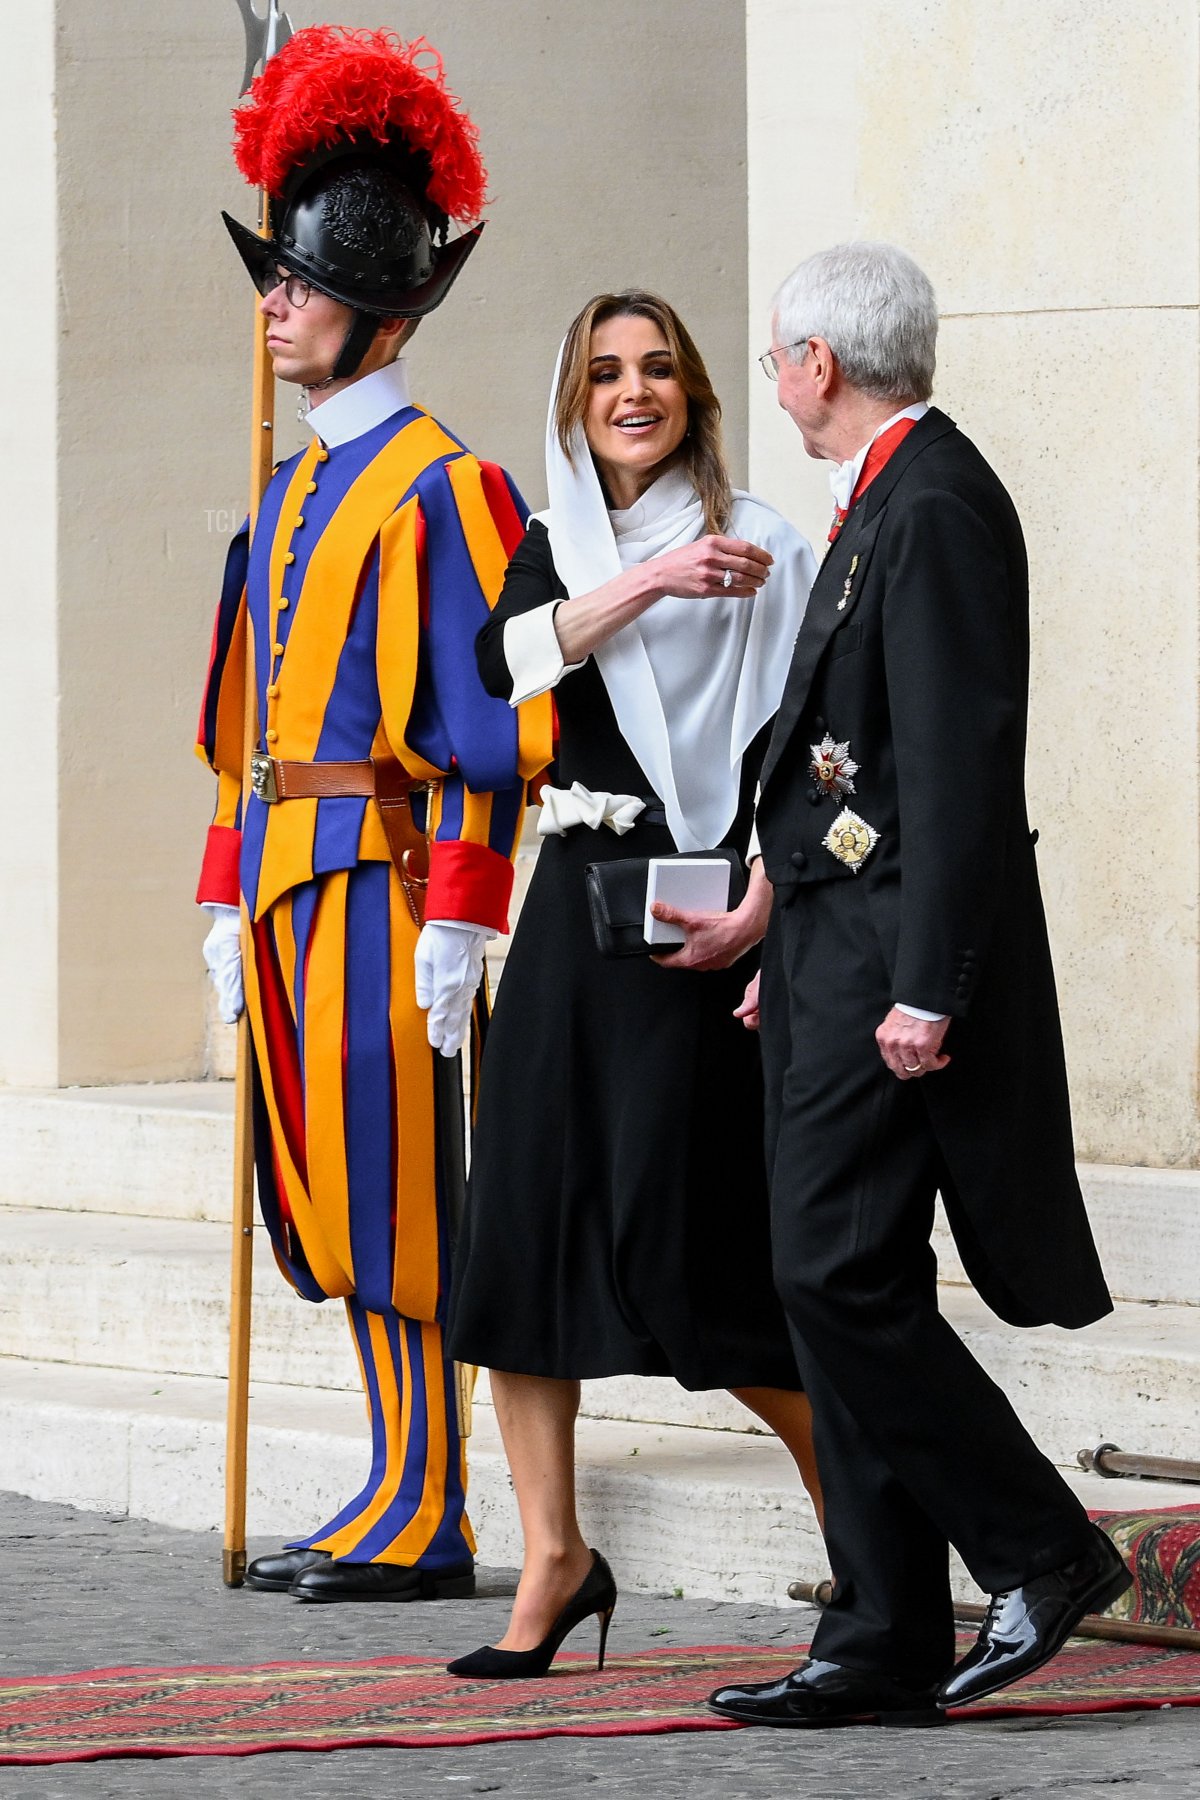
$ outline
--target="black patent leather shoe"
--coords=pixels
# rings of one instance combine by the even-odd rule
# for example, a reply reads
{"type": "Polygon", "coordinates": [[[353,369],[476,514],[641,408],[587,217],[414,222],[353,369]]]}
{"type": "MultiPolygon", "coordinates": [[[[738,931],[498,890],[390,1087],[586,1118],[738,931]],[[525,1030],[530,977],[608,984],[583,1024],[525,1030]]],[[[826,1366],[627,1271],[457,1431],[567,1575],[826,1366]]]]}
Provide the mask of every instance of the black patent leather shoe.
{"type": "Polygon", "coordinates": [[[333,1559],[304,1569],[293,1580],[289,1592],[298,1599],[311,1602],[382,1601],[398,1602],[472,1597],[475,1592],[474,1564],[472,1560],[443,1570],[383,1563],[358,1563],[333,1559]]]}
{"type": "Polygon", "coordinates": [[[329,1560],[330,1552],[309,1548],[295,1548],[257,1558],[246,1569],[244,1580],[246,1586],[259,1590],[288,1592],[295,1578],[303,1571],[320,1562],[329,1560]]]}
{"type": "Polygon", "coordinates": [[[780,1680],[719,1688],[709,1697],[708,1706],[719,1715],[749,1725],[813,1728],[860,1724],[903,1727],[937,1726],[946,1720],[937,1707],[935,1687],[909,1688],[883,1674],[850,1669],[831,1662],[812,1660],[780,1680]]]}
{"type": "Polygon", "coordinates": [[[1056,1655],[1081,1619],[1089,1612],[1105,1610],[1132,1585],[1132,1576],[1114,1543],[1097,1527],[1092,1527],[1092,1541],[1087,1550],[1073,1561],[1016,1588],[993,1596],[975,1645],[956,1666],[939,1690],[938,1701],[942,1707],[954,1707],[989,1696],[1044,1665],[1056,1655]]]}

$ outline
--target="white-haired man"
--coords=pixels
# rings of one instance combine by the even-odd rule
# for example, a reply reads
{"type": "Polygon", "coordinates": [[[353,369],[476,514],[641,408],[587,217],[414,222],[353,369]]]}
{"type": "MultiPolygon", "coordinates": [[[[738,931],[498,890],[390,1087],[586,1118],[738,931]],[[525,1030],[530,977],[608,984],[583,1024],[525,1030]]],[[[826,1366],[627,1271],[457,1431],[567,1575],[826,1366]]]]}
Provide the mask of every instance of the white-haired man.
{"type": "Polygon", "coordinates": [[[833,541],[814,587],[763,769],[757,824],[765,870],[776,890],[758,995],[747,994],[747,1023],[760,1014],[768,1093],[775,1270],[815,1415],[834,1589],[805,1665],[782,1680],[714,1693],[715,1710],[745,1722],[805,1726],[861,1721],[934,1723],[944,1708],[994,1692],[1052,1657],[1085,1611],[1106,1606],[1130,1584],[1126,1568],[938,1310],[930,1229],[940,1188],[966,1268],[988,1304],[1010,1323],[1083,1326],[1111,1309],[1076,1180],[1060,1026],[1023,783],[1028,677],[1028,572],[1018,516],[996,475],[949,418],[929,405],[938,319],[932,286],[913,261],[890,245],[858,243],[811,256],[782,284],[773,307],[773,347],[762,359],[810,455],[836,464],[833,541]],[[955,1670],[947,1543],[994,1599],[977,1644],[955,1670]]]}

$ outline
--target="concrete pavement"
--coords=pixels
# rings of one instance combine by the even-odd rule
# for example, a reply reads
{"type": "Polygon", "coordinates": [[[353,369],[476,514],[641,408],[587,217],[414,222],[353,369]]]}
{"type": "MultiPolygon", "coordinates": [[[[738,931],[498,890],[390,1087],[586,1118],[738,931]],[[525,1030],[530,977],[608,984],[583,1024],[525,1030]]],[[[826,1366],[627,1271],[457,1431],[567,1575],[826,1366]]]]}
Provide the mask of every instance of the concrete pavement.
{"type": "MultiPolygon", "coordinates": [[[[1,1800],[274,1800],[362,1800],[486,1794],[545,1800],[581,1795],[652,1795],[659,1800],[943,1800],[1069,1800],[1112,1793],[1115,1800],[1195,1800],[1200,1793],[1200,1714],[1198,1710],[1053,1721],[986,1723],[918,1733],[854,1729],[829,1733],[751,1732],[498,1743],[462,1749],[380,1750],[0,1768],[1,1800]]],[[[224,1590],[216,1534],[180,1531],[0,1494],[0,1668],[8,1676],[112,1666],[415,1654],[448,1656],[500,1634],[513,1584],[512,1572],[487,1571],[475,1601],[390,1607],[304,1607],[283,1597],[224,1590]]],[[[609,1652],[717,1642],[791,1645],[803,1639],[812,1616],[803,1609],[734,1604],[622,1591],[609,1652]]]]}

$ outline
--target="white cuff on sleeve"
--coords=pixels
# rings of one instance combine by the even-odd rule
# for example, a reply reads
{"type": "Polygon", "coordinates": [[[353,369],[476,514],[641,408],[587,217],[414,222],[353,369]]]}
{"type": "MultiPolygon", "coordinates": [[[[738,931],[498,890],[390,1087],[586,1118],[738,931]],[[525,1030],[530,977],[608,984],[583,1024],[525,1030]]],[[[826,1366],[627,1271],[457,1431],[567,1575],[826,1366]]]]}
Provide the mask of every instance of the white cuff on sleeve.
{"type": "Polygon", "coordinates": [[[553,688],[564,674],[583,665],[565,665],[554,627],[554,616],[558,601],[552,601],[505,621],[502,648],[514,684],[509,704],[514,707],[553,688]]]}
{"type": "Polygon", "coordinates": [[[745,860],[747,867],[756,858],[761,858],[761,849],[757,827],[757,808],[761,795],[761,784],[757,784],[755,792],[755,813],[752,819],[748,845],[745,860]]]}
{"type": "Polygon", "coordinates": [[[476,933],[481,935],[489,941],[499,935],[496,929],[491,927],[484,927],[470,921],[442,918],[432,922],[456,930],[469,933],[476,933]]]}
{"type": "Polygon", "coordinates": [[[896,1009],[920,1021],[927,1022],[939,1022],[946,1018],[946,1014],[895,1002],[896,1009]]]}

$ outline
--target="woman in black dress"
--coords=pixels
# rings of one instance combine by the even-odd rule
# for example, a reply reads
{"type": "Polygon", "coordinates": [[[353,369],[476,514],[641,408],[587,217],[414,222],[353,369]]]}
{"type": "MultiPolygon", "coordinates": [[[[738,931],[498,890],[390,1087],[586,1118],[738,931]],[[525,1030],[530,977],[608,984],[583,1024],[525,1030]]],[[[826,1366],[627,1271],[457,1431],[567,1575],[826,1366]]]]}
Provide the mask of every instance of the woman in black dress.
{"type": "Polygon", "coordinates": [[[476,650],[487,690],[516,703],[554,687],[561,734],[538,826],[544,841],[507,961],[483,1060],[467,1213],[457,1247],[450,1344],[455,1358],[487,1367],[525,1532],[525,1561],[509,1628],[501,1642],[450,1666],[466,1676],[543,1673],[564,1633],[588,1613],[611,1614],[612,1576],[581,1538],[574,1502],[574,1430],[583,1379],[621,1374],[672,1375],[688,1389],[728,1388],[782,1437],[819,1507],[809,1414],[771,1277],[758,1044],[734,1016],[754,963],[742,952],[765,931],[771,891],[755,860],[745,901],[675,953],[648,959],[605,960],[596,949],[585,894],[585,864],[748,844],[757,772],[816,565],[808,545],[773,509],[731,490],[720,447],[719,406],[692,340],[665,301],[637,292],[593,299],[569,328],[556,372],[547,435],[549,511],[531,521],[476,650]]]}

